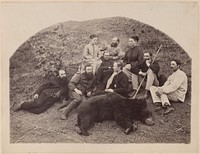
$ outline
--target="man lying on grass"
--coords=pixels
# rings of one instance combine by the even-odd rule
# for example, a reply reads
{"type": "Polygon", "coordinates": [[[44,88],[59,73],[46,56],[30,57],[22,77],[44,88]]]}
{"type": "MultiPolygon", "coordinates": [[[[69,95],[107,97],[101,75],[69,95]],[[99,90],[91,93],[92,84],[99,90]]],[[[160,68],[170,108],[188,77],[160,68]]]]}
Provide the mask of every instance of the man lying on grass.
{"type": "Polygon", "coordinates": [[[63,70],[59,70],[59,74],[58,77],[55,78],[40,86],[34,94],[33,99],[32,101],[17,103],[19,104],[15,103],[13,106],[13,110],[15,111],[24,110],[37,114],[39,114],[45,111],[56,102],[67,97],[68,97],[68,81],[66,76],[66,72],[63,70]]]}

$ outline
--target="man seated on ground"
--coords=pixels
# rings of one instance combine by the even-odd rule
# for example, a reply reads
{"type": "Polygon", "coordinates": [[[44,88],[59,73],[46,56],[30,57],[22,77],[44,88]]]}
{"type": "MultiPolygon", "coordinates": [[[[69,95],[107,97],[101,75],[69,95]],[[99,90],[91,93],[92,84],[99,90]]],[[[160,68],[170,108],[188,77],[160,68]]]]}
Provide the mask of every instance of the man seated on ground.
{"type": "Polygon", "coordinates": [[[93,67],[90,65],[86,65],[85,68],[85,72],[83,73],[79,73],[79,72],[74,75],[70,81],[68,86],[69,90],[69,95],[72,101],[69,104],[66,108],[64,112],[61,116],[61,119],[66,120],[68,116],[71,111],[75,108],[77,108],[80,103],[85,100],[86,100],[86,97],[90,97],[94,88],[94,84],[95,78],[93,74],[93,67]]]}
{"type": "Polygon", "coordinates": [[[165,110],[164,114],[165,115],[173,111],[174,111],[174,109],[169,101],[170,100],[174,102],[184,102],[187,90],[188,81],[187,78],[186,74],[182,71],[181,72],[180,67],[181,63],[180,60],[175,59],[171,61],[171,68],[173,71],[173,72],[168,78],[164,85],[161,87],[156,87],[154,86],[150,87],[150,90],[153,101],[153,103],[157,103],[156,104],[161,102],[162,106],[162,107],[166,108],[166,112],[165,110]]]}
{"type": "Polygon", "coordinates": [[[128,78],[124,72],[122,72],[123,64],[122,62],[114,62],[113,67],[114,72],[116,72],[116,74],[113,79],[108,89],[105,90],[105,91],[118,93],[119,94],[125,97],[129,96],[128,95],[128,78]]]}
{"type": "Polygon", "coordinates": [[[14,111],[24,110],[37,114],[39,114],[45,111],[52,105],[56,102],[67,97],[68,97],[68,83],[69,83],[66,76],[66,72],[63,70],[59,70],[59,76],[53,79],[49,82],[40,86],[36,92],[35,91],[33,98],[35,99],[32,101],[26,102],[22,102],[13,106],[14,107],[14,111]]]}
{"type": "Polygon", "coordinates": [[[102,62],[98,70],[96,75],[97,85],[97,90],[105,90],[107,82],[110,76],[112,75],[113,71],[113,61],[114,60],[110,59],[110,53],[107,51],[106,50],[103,54],[103,57],[101,58],[102,62]]]}
{"type": "Polygon", "coordinates": [[[143,83],[145,84],[145,91],[144,95],[140,97],[140,99],[144,99],[148,97],[150,94],[150,88],[152,85],[157,86],[159,86],[158,75],[160,69],[159,65],[155,60],[153,63],[152,53],[149,51],[145,51],[144,54],[144,60],[138,64],[138,68],[140,69],[139,76],[139,81],[141,82],[144,77],[146,77],[143,83]]]}
{"type": "Polygon", "coordinates": [[[82,73],[86,70],[82,70],[86,67],[83,67],[88,64],[92,65],[93,69],[93,74],[95,74],[97,70],[101,63],[100,56],[101,58],[100,52],[100,48],[97,46],[98,42],[98,36],[94,34],[93,34],[91,35],[90,36],[90,40],[89,44],[87,44],[84,48],[83,55],[83,59],[82,66],[80,66],[80,72],[82,73]]]}
{"type": "Polygon", "coordinates": [[[124,62],[125,66],[123,69],[123,72],[127,75],[132,84],[132,92],[128,95],[131,97],[133,97],[135,94],[138,88],[139,84],[138,74],[139,72],[138,63],[143,61],[143,51],[139,48],[138,44],[139,38],[136,36],[131,36],[133,37],[129,38],[129,44],[130,48],[127,50],[125,55],[123,59],[123,64],[124,62]]]}
{"type": "Polygon", "coordinates": [[[115,61],[120,60],[125,56],[125,54],[121,49],[119,45],[120,41],[121,40],[117,37],[113,37],[115,38],[112,38],[112,42],[111,43],[107,48],[108,52],[109,51],[111,59],[115,61]]]}

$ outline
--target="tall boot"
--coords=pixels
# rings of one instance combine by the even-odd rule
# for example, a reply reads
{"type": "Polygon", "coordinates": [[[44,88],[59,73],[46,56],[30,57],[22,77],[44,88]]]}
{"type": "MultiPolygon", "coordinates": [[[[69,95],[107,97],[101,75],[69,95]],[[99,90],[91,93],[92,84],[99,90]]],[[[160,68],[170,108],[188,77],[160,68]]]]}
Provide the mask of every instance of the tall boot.
{"type": "Polygon", "coordinates": [[[61,115],[61,119],[64,120],[66,120],[70,112],[77,106],[77,102],[73,101],[67,106],[67,107],[65,111],[64,110],[64,114],[61,115]]]}

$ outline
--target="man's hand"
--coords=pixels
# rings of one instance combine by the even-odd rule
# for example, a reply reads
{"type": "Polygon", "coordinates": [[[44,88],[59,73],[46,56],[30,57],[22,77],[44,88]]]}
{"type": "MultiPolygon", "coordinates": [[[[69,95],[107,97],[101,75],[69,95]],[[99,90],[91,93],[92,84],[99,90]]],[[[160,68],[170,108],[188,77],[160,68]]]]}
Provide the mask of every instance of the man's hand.
{"type": "Polygon", "coordinates": [[[77,94],[82,95],[82,92],[76,88],[74,90],[77,94]]]}
{"type": "Polygon", "coordinates": [[[162,97],[161,96],[163,93],[164,92],[160,89],[159,88],[156,92],[156,94],[158,97],[162,97]]]}
{"type": "Polygon", "coordinates": [[[130,70],[131,68],[131,64],[127,64],[126,63],[125,68],[130,70]]]}
{"type": "Polygon", "coordinates": [[[33,100],[38,99],[39,95],[37,94],[36,94],[32,97],[35,99],[33,100]]]}
{"type": "Polygon", "coordinates": [[[140,71],[139,74],[143,76],[146,76],[147,73],[140,71]]]}
{"type": "Polygon", "coordinates": [[[90,97],[92,93],[90,90],[88,93],[87,91],[87,96],[90,97]]]}
{"type": "Polygon", "coordinates": [[[112,92],[113,94],[114,90],[112,89],[105,89],[105,91],[110,92],[112,92]]]}

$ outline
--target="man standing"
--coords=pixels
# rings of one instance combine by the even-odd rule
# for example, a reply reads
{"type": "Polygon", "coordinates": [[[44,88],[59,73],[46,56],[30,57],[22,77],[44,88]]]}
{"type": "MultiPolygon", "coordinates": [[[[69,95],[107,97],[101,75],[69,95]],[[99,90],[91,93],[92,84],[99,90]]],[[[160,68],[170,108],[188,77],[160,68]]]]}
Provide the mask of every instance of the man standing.
{"type": "Polygon", "coordinates": [[[120,40],[118,37],[114,37],[112,40],[111,44],[107,47],[107,49],[110,54],[111,59],[115,61],[117,60],[121,60],[124,56],[125,54],[121,49],[119,46],[120,40]]]}
{"type": "Polygon", "coordinates": [[[136,92],[139,85],[138,76],[139,71],[140,71],[138,67],[138,63],[142,62],[143,60],[143,51],[138,47],[138,43],[139,39],[137,36],[131,36],[133,37],[129,38],[129,44],[130,48],[127,51],[123,60],[123,61],[125,65],[123,71],[128,77],[130,82],[131,80],[132,84],[132,87],[133,91],[131,92],[130,97],[133,97],[135,93],[136,92]]]}
{"type": "Polygon", "coordinates": [[[37,91],[34,94],[34,100],[29,102],[23,102],[14,105],[14,111],[25,110],[37,114],[39,114],[45,111],[52,105],[57,101],[58,101],[65,98],[66,97],[68,97],[68,81],[66,77],[66,72],[63,70],[59,70],[59,76],[51,81],[46,83],[39,87],[37,91]]]}
{"type": "Polygon", "coordinates": [[[173,72],[168,78],[164,85],[161,87],[156,87],[152,86],[150,89],[151,94],[153,101],[153,103],[157,103],[161,102],[162,106],[162,107],[166,108],[166,111],[164,113],[164,115],[174,111],[174,109],[171,105],[169,101],[170,100],[174,102],[184,102],[187,89],[188,82],[186,74],[182,71],[181,72],[180,67],[181,63],[180,60],[175,59],[171,61],[171,68],[173,71],[173,72]]]}
{"type": "Polygon", "coordinates": [[[90,36],[90,42],[89,44],[85,46],[83,54],[83,64],[82,68],[83,67],[88,64],[92,65],[93,69],[93,73],[95,74],[97,70],[101,63],[100,57],[99,53],[100,55],[100,49],[97,45],[98,43],[98,39],[97,35],[93,34],[91,35],[90,36]]]}
{"type": "Polygon", "coordinates": [[[116,71],[116,74],[113,79],[111,84],[108,89],[104,90],[110,92],[115,92],[125,97],[127,97],[128,93],[128,77],[122,72],[123,64],[124,63],[118,62],[114,62],[113,69],[115,73],[116,71]]]}
{"type": "Polygon", "coordinates": [[[155,60],[153,63],[152,54],[150,51],[145,51],[144,54],[144,60],[138,64],[138,68],[140,69],[139,76],[139,81],[141,81],[145,76],[145,79],[143,83],[145,84],[145,91],[144,95],[140,97],[140,99],[144,99],[148,97],[150,93],[150,88],[152,85],[157,86],[159,86],[158,75],[160,69],[159,65],[155,60]]]}
{"type": "Polygon", "coordinates": [[[64,114],[62,114],[61,119],[65,120],[69,114],[74,108],[78,107],[78,106],[82,101],[86,99],[86,97],[90,97],[93,89],[94,89],[94,81],[95,79],[93,73],[93,69],[91,65],[86,65],[85,68],[85,72],[83,73],[76,73],[72,78],[70,81],[68,86],[69,90],[69,95],[72,101],[69,104],[66,108],[64,112],[64,114]]]}

